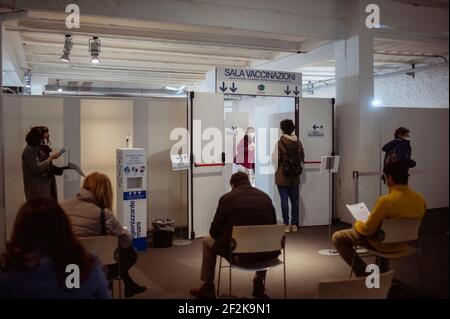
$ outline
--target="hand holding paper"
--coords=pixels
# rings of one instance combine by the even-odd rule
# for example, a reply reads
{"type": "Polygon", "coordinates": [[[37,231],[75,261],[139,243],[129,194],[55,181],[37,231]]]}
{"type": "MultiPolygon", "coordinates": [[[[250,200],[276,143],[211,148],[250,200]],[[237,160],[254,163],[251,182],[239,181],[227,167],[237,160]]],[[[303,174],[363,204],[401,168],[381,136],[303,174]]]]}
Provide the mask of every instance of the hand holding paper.
{"type": "Polygon", "coordinates": [[[361,202],[356,204],[350,205],[347,204],[346,206],[351,213],[355,219],[364,222],[366,222],[370,214],[370,212],[365,203],[361,202]]]}

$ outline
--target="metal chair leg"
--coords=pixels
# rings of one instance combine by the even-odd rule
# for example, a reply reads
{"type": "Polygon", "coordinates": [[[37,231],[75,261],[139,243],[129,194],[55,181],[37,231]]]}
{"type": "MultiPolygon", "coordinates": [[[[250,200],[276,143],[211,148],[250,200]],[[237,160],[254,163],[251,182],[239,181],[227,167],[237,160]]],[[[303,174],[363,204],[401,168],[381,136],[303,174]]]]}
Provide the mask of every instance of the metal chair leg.
{"type": "Polygon", "coordinates": [[[350,279],[352,276],[354,265],[356,254],[356,250],[354,250],[354,255],[353,253],[351,268],[349,276],[350,279]]]}
{"type": "Polygon", "coordinates": [[[284,281],[284,298],[287,299],[287,289],[286,272],[286,263],[285,256],[285,252],[283,249],[283,259],[284,281]]]}
{"type": "Polygon", "coordinates": [[[418,256],[419,258],[419,260],[420,284],[420,290],[421,294],[425,295],[424,286],[423,273],[422,252],[420,248],[418,256]]]}
{"type": "Polygon", "coordinates": [[[231,298],[232,294],[232,269],[231,264],[230,262],[229,269],[229,295],[231,298]]]}
{"type": "Polygon", "coordinates": [[[216,294],[217,298],[219,296],[220,288],[221,273],[222,265],[222,257],[220,257],[219,262],[219,268],[218,279],[217,290],[216,294]]]}

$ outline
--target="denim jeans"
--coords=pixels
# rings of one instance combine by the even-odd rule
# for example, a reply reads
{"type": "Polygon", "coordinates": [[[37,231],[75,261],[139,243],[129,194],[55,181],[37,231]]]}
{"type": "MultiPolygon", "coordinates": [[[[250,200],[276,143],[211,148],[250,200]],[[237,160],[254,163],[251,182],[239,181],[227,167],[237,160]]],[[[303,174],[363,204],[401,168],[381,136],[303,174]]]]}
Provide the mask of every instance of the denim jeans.
{"type": "Polygon", "coordinates": [[[277,186],[280,195],[283,220],[285,225],[298,225],[299,221],[299,185],[295,185],[291,186],[277,186]],[[289,206],[288,202],[290,199],[291,205],[291,221],[289,221],[289,206]]]}

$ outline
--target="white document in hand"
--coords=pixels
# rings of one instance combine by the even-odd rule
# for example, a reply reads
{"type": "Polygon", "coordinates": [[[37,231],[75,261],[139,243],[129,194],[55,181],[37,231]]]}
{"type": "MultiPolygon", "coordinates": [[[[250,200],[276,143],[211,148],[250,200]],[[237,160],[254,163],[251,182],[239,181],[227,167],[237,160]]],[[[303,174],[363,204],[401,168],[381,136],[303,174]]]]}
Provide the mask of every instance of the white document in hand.
{"type": "Polygon", "coordinates": [[[364,202],[363,202],[351,205],[349,205],[347,204],[346,206],[351,213],[355,219],[361,221],[366,222],[370,214],[370,212],[364,202]]]}
{"type": "Polygon", "coordinates": [[[69,164],[69,168],[72,169],[74,169],[80,176],[85,177],[85,174],[84,173],[79,166],[71,162],[69,164]]]}

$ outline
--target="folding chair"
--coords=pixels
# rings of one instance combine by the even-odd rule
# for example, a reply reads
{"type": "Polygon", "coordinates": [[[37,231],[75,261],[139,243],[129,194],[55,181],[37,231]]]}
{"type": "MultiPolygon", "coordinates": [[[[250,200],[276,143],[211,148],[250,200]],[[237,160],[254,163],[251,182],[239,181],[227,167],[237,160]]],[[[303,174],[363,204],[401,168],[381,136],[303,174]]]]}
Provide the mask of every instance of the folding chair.
{"type": "MultiPolygon", "coordinates": [[[[421,223],[421,219],[384,219],[381,227],[382,241],[383,244],[403,243],[407,244],[405,248],[399,252],[387,253],[380,252],[366,247],[368,253],[361,254],[361,257],[376,256],[377,260],[381,257],[388,259],[400,259],[419,253],[420,281],[420,287],[423,291],[423,274],[421,258],[421,251],[420,240],[418,249],[408,244],[419,239],[419,231],[421,223]]],[[[352,260],[352,264],[350,274],[350,278],[352,276],[356,254],[356,248],[352,260]]]]}
{"type": "Polygon", "coordinates": [[[284,297],[287,298],[286,279],[285,246],[285,240],[284,225],[257,225],[253,226],[233,226],[229,260],[229,266],[222,266],[222,261],[223,257],[220,258],[217,291],[218,297],[220,290],[221,268],[229,267],[229,295],[232,296],[232,269],[237,269],[254,272],[267,270],[283,264],[284,288],[284,297]],[[237,264],[233,262],[233,254],[274,252],[282,250],[283,260],[281,260],[277,257],[266,261],[242,264],[237,264]]]}
{"type": "Polygon", "coordinates": [[[112,290],[111,292],[114,297],[114,280],[119,280],[119,298],[122,298],[122,291],[120,275],[120,263],[114,259],[114,253],[118,246],[118,237],[112,236],[106,235],[108,236],[102,236],[80,237],[78,238],[81,243],[87,251],[95,253],[98,258],[103,266],[106,266],[118,263],[119,271],[119,275],[117,278],[113,278],[112,290]]]}
{"type": "Polygon", "coordinates": [[[390,271],[380,274],[380,284],[379,288],[368,288],[366,285],[366,278],[364,277],[345,279],[324,280],[319,283],[319,291],[318,295],[319,299],[386,299],[388,295],[392,282],[394,271],[390,269],[390,271]]]}

